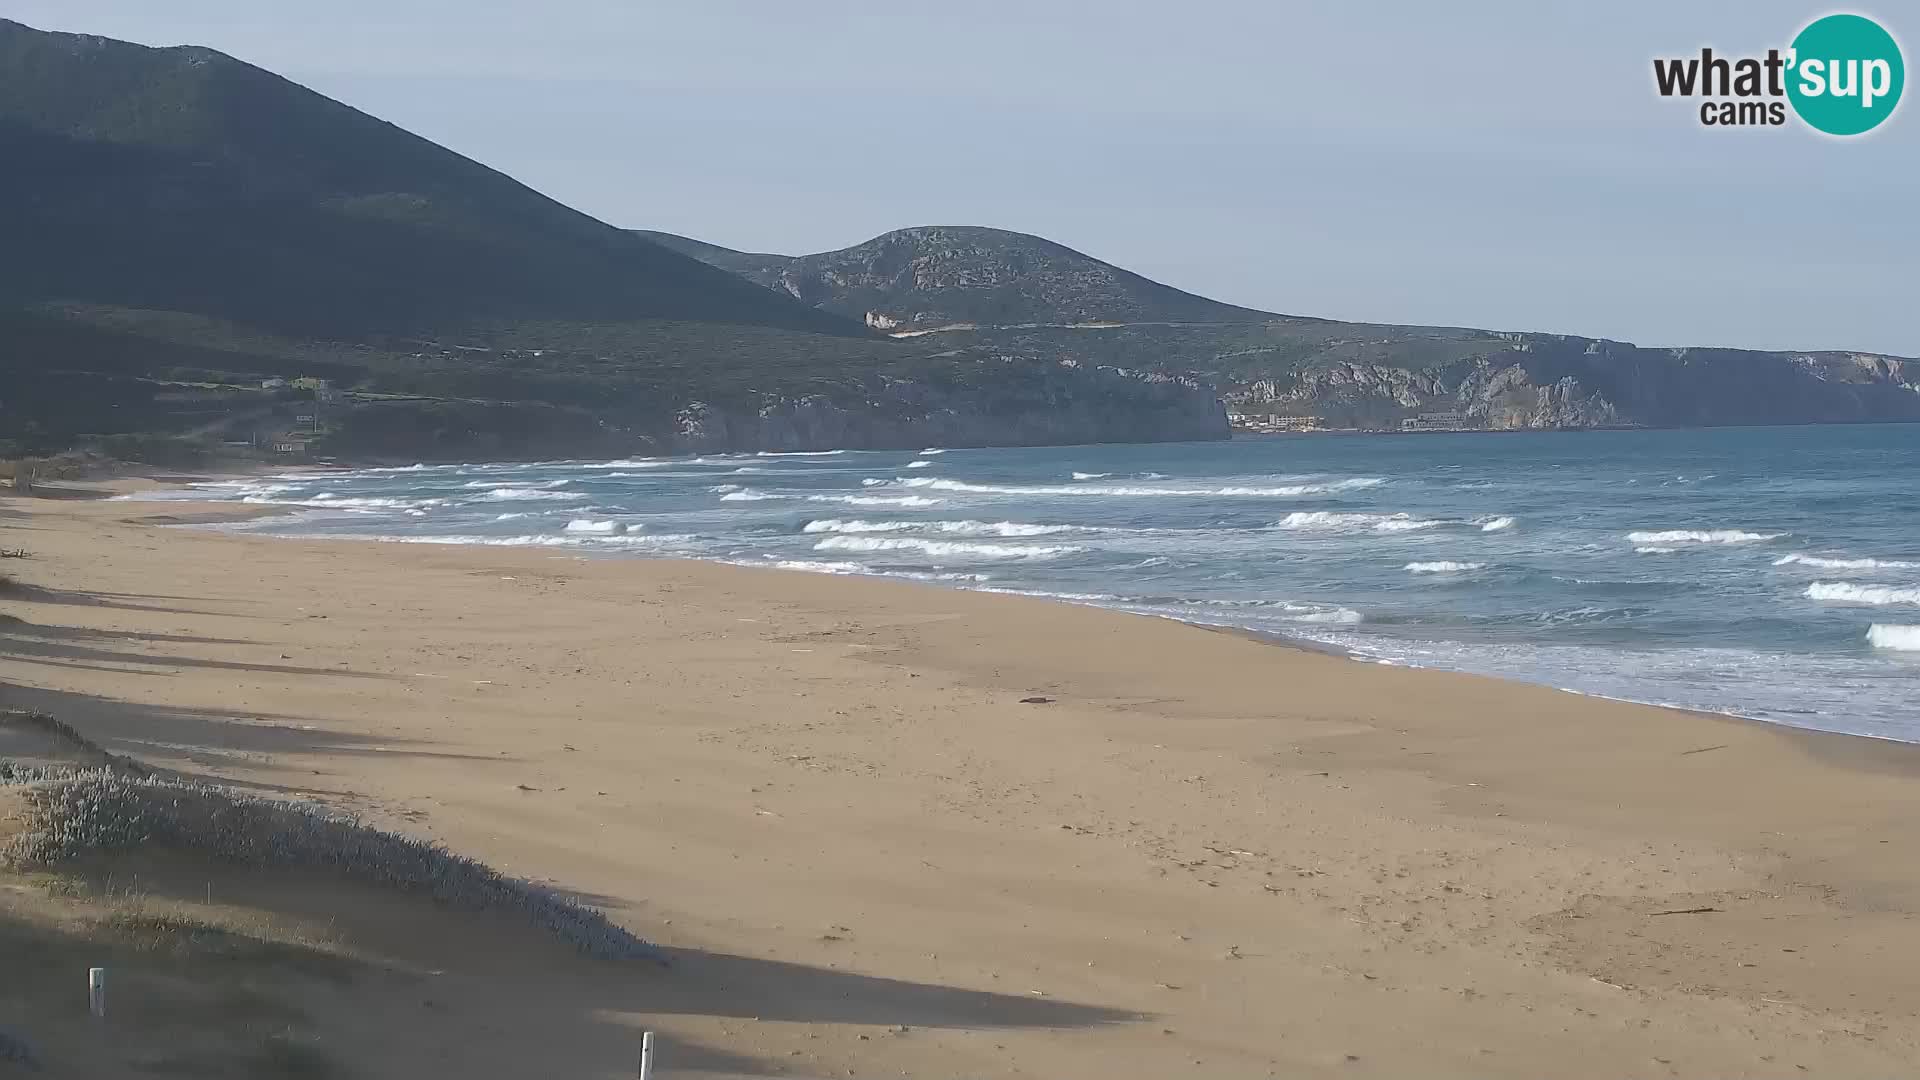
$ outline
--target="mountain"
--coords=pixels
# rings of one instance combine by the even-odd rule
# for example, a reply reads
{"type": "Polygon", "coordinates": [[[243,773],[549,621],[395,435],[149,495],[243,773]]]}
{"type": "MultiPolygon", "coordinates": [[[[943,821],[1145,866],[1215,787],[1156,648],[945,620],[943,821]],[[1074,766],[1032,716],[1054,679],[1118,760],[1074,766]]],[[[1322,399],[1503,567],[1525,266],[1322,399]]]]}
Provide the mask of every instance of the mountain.
{"type": "Polygon", "coordinates": [[[827,311],[858,318],[897,337],[1052,359],[1078,365],[1170,374],[1211,383],[1248,427],[1311,426],[1394,430],[1429,413],[1449,414],[1437,424],[1490,429],[1920,421],[1920,361],[1849,351],[1770,352],[1707,348],[1645,348],[1622,342],[1554,334],[1343,322],[1266,313],[1219,303],[1153,282],[1040,238],[983,228],[922,227],[891,232],[854,247],[801,257],[745,253],[668,233],[645,233],[657,242],[827,311]]]}
{"type": "Polygon", "coordinates": [[[838,318],[743,285],[738,279],[569,209],[496,171],[249,64],[201,47],[151,48],[98,37],[44,32],[0,19],[0,205],[8,241],[0,253],[0,296],[191,312],[301,334],[423,331],[533,319],[610,320],[685,319],[844,334],[859,332],[838,318]]]}
{"type": "Polygon", "coordinates": [[[641,236],[825,311],[863,320],[871,327],[894,333],[920,331],[960,324],[1221,323],[1261,322],[1282,316],[1221,303],[1164,285],[1038,236],[991,228],[967,226],[925,226],[895,230],[849,248],[798,257],[740,252],[674,234],[642,231],[641,236]]]}
{"type": "Polygon", "coordinates": [[[921,429],[955,441],[1225,437],[1224,415],[1205,386],[1059,367],[1039,358],[903,342],[571,209],[484,165],[252,65],[203,47],[152,48],[93,36],[45,32],[0,19],[0,380],[0,452],[36,452],[98,437],[187,432],[280,445],[293,424],[323,427],[331,452],[500,456],[671,447],[724,430],[771,442],[740,449],[813,449],[812,440],[841,437],[926,445],[921,429]],[[330,380],[329,409],[277,398],[267,383],[304,376],[330,380]],[[815,417],[799,427],[745,422],[763,415],[815,417]]]}

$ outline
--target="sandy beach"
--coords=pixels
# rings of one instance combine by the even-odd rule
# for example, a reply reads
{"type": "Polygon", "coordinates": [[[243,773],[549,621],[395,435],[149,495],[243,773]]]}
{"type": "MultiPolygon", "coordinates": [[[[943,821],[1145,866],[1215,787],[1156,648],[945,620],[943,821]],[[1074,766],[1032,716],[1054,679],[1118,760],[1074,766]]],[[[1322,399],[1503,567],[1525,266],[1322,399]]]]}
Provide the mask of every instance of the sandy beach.
{"type": "MultiPolygon", "coordinates": [[[[1148,617],[930,586],[666,560],[584,559],[554,551],[252,537],[187,527],[234,509],[63,497],[0,502],[2,546],[23,548],[0,648],[0,706],[53,712],[117,753],[218,782],[313,798],[574,892],[672,954],[671,968],[584,961],[556,945],[396,901],[364,933],[434,957],[436,1005],[397,1016],[378,993],[328,1007],[371,1075],[630,1077],[641,1029],[663,1034],[662,1075],[951,1078],[1899,1076],[1920,1060],[1920,749],[1612,702],[1495,680],[1367,664],[1148,617]]],[[[330,885],[313,881],[261,901],[326,912],[330,885]]]]}

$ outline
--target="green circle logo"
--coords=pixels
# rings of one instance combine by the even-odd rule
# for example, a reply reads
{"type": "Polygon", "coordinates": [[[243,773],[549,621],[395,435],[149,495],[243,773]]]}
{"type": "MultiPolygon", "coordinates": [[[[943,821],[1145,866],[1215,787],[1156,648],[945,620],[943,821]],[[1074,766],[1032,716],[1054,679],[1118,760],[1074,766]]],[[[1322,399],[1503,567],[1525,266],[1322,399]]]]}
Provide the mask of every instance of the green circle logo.
{"type": "Polygon", "coordinates": [[[1796,113],[1810,126],[1829,135],[1846,136],[1862,134],[1882,124],[1896,109],[1904,86],[1904,65],[1899,48],[1892,35],[1871,19],[1850,13],[1822,17],[1801,30],[1793,41],[1788,96],[1796,113]]]}

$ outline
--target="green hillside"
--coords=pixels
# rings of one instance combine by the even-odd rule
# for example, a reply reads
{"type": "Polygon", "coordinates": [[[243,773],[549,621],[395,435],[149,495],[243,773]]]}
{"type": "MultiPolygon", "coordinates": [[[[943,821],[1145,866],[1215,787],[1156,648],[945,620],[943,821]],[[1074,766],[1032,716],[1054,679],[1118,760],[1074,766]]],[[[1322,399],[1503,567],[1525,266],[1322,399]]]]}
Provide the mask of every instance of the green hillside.
{"type": "Polygon", "coordinates": [[[893,332],[927,329],[959,323],[1002,324],[1120,322],[1248,323],[1283,317],[1222,303],[1167,286],[1038,236],[975,226],[925,226],[892,231],[848,248],[797,257],[741,252],[670,233],[640,232],[642,236],[814,306],[893,332]]]}
{"type": "Polygon", "coordinates": [[[97,37],[43,32],[0,19],[0,205],[0,298],[191,312],[301,335],[444,331],[536,319],[588,321],[675,319],[857,335],[859,327],[764,290],[556,203],[492,169],[251,65],[201,47],[150,48],[97,37]]]}

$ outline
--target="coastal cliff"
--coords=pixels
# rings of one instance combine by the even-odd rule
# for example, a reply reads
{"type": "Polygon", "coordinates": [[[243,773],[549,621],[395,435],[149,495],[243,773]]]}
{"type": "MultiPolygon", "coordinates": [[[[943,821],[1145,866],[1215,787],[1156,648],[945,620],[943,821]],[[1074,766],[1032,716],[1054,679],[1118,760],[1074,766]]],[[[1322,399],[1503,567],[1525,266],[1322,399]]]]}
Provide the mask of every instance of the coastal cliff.
{"type": "Polygon", "coordinates": [[[1493,430],[1643,426],[1662,427],[1920,421],[1920,362],[1861,353],[1768,353],[1719,349],[1644,349],[1619,343],[1537,335],[1519,343],[1527,348],[1420,369],[1361,362],[1342,362],[1224,386],[1223,397],[1235,411],[1317,416],[1328,426],[1389,428],[1412,416],[1435,412],[1459,413],[1473,426],[1493,430]]]}

